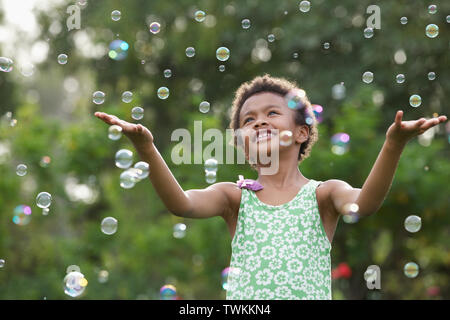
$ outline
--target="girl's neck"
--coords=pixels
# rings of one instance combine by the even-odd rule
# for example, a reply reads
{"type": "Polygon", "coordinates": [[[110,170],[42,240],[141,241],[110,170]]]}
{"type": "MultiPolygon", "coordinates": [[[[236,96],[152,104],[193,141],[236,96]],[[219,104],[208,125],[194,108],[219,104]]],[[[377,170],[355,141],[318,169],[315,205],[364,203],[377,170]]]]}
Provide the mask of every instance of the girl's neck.
{"type": "Polygon", "coordinates": [[[273,175],[261,175],[258,169],[258,177],[257,181],[263,186],[279,188],[284,188],[290,186],[299,185],[303,185],[309,180],[303,176],[300,171],[297,165],[285,166],[280,165],[279,169],[277,173],[273,175]]]}

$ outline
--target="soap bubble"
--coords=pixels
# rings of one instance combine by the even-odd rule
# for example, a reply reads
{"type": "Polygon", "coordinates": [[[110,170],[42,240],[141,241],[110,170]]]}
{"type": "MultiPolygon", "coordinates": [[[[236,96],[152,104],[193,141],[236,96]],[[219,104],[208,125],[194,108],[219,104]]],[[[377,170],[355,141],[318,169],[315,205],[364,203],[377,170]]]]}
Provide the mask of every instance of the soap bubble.
{"type": "Polygon", "coordinates": [[[212,184],[212,183],[216,182],[216,172],[214,171],[206,171],[205,174],[205,179],[208,184],[212,184]]]}
{"type": "Polygon", "coordinates": [[[98,274],[98,282],[101,283],[106,283],[108,280],[109,275],[108,271],[104,270],[101,270],[98,274]]]}
{"type": "Polygon", "coordinates": [[[20,226],[22,226],[26,225],[30,222],[31,218],[32,211],[30,207],[26,205],[18,205],[14,210],[14,215],[12,221],[16,224],[20,226]]]}
{"type": "Polygon", "coordinates": [[[116,21],[120,20],[121,16],[121,12],[119,10],[116,10],[112,11],[111,15],[111,19],[114,21],[116,21]]]}
{"type": "Polygon", "coordinates": [[[330,43],[329,42],[325,42],[323,45],[323,48],[327,50],[328,49],[330,48],[330,43]]]}
{"type": "Polygon", "coordinates": [[[49,208],[43,208],[42,213],[42,215],[47,216],[49,212],[49,208]]]}
{"type": "Polygon", "coordinates": [[[450,23],[450,15],[447,15],[446,20],[447,23],[450,23]]]}
{"type": "Polygon", "coordinates": [[[275,40],[275,35],[273,34],[269,34],[268,37],[267,36],[269,42],[274,42],[275,40]]]}
{"type": "Polygon", "coordinates": [[[293,140],[293,136],[292,132],[288,130],[285,130],[280,133],[279,142],[281,146],[288,146],[292,144],[293,140]]]}
{"type": "Polygon", "coordinates": [[[357,222],[359,219],[359,206],[355,203],[346,203],[343,207],[343,221],[346,223],[352,224],[357,222]]]}
{"type": "Polygon", "coordinates": [[[345,154],[348,150],[349,148],[350,136],[346,133],[337,133],[332,136],[331,139],[332,148],[331,149],[334,154],[341,155],[345,154]]]}
{"type": "Polygon", "coordinates": [[[118,168],[125,169],[129,168],[132,164],[133,160],[133,152],[127,149],[121,149],[115,153],[115,163],[118,168]]]}
{"type": "Polygon", "coordinates": [[[229,59],[230,55],[230,52],[228,48],[224,47],[219,47],[216,51],[216,55],[217,59],[221,61],[225,61],[229,59]]]}
{"type": "Polygon", "coordinates": [[[364,73],[362,77],[363,82],[367,83],[368,84],[372,82],[373,80],[373,73],[369,71],[368,71],[364,72],[364,73]]]}
{"type": "Polygon", "coordinates": [[[191,47],[187,47],[189,48],[186,48],[185,52],[187,57],[189,57],[190,58],[195,56],[195,48],[191,47]]]}
{"type": "Polygon", "coordinates": [[[20,70],[21,74],[25,76],[25,77],[29,77],[33,75],[35,70],[35,66],[31,63],[28,62],[21,65],[20,70]]]}
{"type": "Polygon", "coordinates": [[[167,99],[169,96],[170,92],[168,88],[166,87],[160,87],[157,91],[157,96],[161,99],[167,99]]]}
{"type": "Polygon", "coordinates": [[[439,32],[439,27],[437,25],[433,24],[428,24],[426,28],[426,35],[430,38],[434,38],[438,36],[439,32]]]}
{"type": "Polygon", "coordinates": [[[162,300],[175,300],[176,298],[176,287],[172,285],[168,284],[163,286],[162,286],[160,290],[160,296],[162,300]]]}
{"type": "Polygon", "coordinates": [[[104,234],[111,235],[117,232],[118,223],[116,219],[112,217],[107,217],[103,219],[101,223],[101,230],[104,234]]]}
{"type": "Polygon", "coordinates": [[[293,52],[293,58],[296,59],[297,59],[299,55],[296,51],[294,54],[293,52]]]}
{"type": "Polygon", "coordinates": [[[139,176],[142,172],[142,170],[134,168],[129,168],[121,173],[120,178],[120,186],[125,189],[130,189],[134,187],[135,185],[139,180],[139,176]]]}
{"type": "Polygon", "coordinates": [[[9,58],[5,57],[0,57],[0,71],[4,72],[8,72],[12,71],[13,67],[13,60],[9,58]]]}
{"type": "Polygon", "coordinates": [[[436,76],[435,72],[429,72],[428,75],[428,79],[431,80],[435,80],[436,76]]]}
{"type": "Polygon", "coordinates": [[[16,168],[16,174],[19,176],[23,176],[27,174],[27,166],[24,164],[19,164],[16,168]]]}
{"type": "Polygon", "coordinates": [[[108,55],[111,59],[118,61],[124,60],[127,56],[128,54],[129,44],[123,40],[117,39],[111,42],[109,46],[109,50],[108,55]]]}
{"type": "Polygon", "coordinates": [[[149,165],[148,163],[143,161],[138,161],[134,166],[134,168],[139,170],[141,171],[138,175],[138,179],[141,180],[142,180],[148,177],[149,173],[149,165]]]}
{"type": "Polygon", "coordinates": [[[93,94],[93,102],[98,105],[101,104],[103,104],[105,100],[105,93],[101,91],[95,91],[93,94]]]}
{"type": "Polygon", "coordinates": [[[405,75],[403,74],[397,74],[396,78],[396,82],[400,84],[403,83],[404,83],[405,79],[405,75]]]}
{"type": "Polygon", "coordinates": [[[66,270],[66,274],[68,274],[72,272],[81,272],[80,269],[81,268],[77,265],[71,265],[67,267],[66,270]]]}
{"type": "Polygon", "coordinates": [[[216,159],[212,158],[205,160],[205,162],[204,167],[206,172],[209,171],[211,171],[216,172],[218,168],[218,161],[216,159]]]}
{"type": "Polygon", "coordinates": [[[141,120],[143,118],[144,114],[144,109],[141,107],[137,106],[132,109],[132,118],[135,120],[141,120]]]}
{"type": "Polygon", "coordinates": [[[402,25],[403,24],[404,25],[408,23],[408,18],[404,16],[405,17],[401,17],[400,21],[402,25]]]}
{"type": "Polygon", "coordinates": [[[219,69],[220,72],[224,72],[226,68],[225,69],[225,65],[220,65],[218,69],[219,69]]]}
{"type": "Polygon", "coordinates": [[[249,29],[251,25],[251,21],[248,19],[243,19],[241,22],[242,28],[245,29],[249,29]]]}
{"type": "Polygon", "coordinates": [[[170,78],[172,74],[172,71],[169,69],[165,69],[164,72],[164,77],[166,78],[170,78]]]}
{"type": "Polygon", "coordinates": [[[200,10],[199,10],[195,12],[195,20],[198,22],[202,22],[204,21],[206,17],[206,13],[204,11],[200,10]]]}
{"type": "Polygon", "coordinates": [[[36,203],[38,207],[43,208],[48,208],[51,204],[52,198],[50,193],[46,192],[41,192],[37,195],[36,199],[36,203]]]}
{"type": "Polygon", "coordinates": [[[332,95],[333,99],[340,100],[344,98],[346,94],[346,88],[342,83],[340,84],[335,84],[332,88],[332,95]]]}
{"type": "Polygon", "coordinates": [[[415,215],[410,215],[405,219],[404,224],[406,230],[412,233],[418,232],[421,228],[421,218],[415,215]]]}
{"type": "Polygon", "coordinates": [[[117,125],[111,125],[108,130],[108,138],[115,141],[120,139],[122,135],[122,127],[121,127],[117,125]]]}
{"type": "Polygon", "coordinates": [[[87,281],[82,273],[75,271],[74,271],[67,274],[64,279],[64,293],[72,297],[79,297],[84,291],[87,285],[87,281]]]}
{"type": "Polygon", "coordinates": [[[304,90],[300,89],[294,89],[292,90],[291,90],[286,94],[284,98],[286,102],[288,107],[291,109],[300,109],[304,107],[306,105],[302,102],[306,96],[306,94],[304,90]]]}
{"type": "Polygon", "coordinates": [[[419,107],[421,105],[422,101],[420,95],[415,94],[410,96],[409,102],[412,107],[419,107]]]}
{"type": "Polygon", "coordinates": [[[374,34],[374,32],[372,28],[365,28],[364,31],[364,37],[367,38],[372,38],[374,34]]]}
{"type": "Polygon", "coordinates": [[[5,260],[4,259],[0,259],[0,268],[3,268],[5,265],[5,260]]]}
{"type": "Polygon", "coordinates": [[[412,262],[408,262],[410,263],[405,264],[404,269],[404,274],[409,278],[416,278],[419,272],[419,267],[416,263],[412,262]]]}
{"type": "Polygon", "coordinates": [[[310,11],[310,2],[308,1],[301,1],[299,5],[299,9],[300,11],[305,13],[310,11]]]}
{"type": "Polygon", "coordinates": [[[186,231],[186,225],[183,223],[178,223],[174,225],[173,230],[173,236],[178,239],[183,238],[185,237],[186,231]]]}
{"type": "Polygon", "coordinates": [[[130,103],[132,101],[133,97],[133,93],[130,91],[126,91],[122,93],[122,101],[126,103],[130,103]]]}
{"type": "Polygon", "coordinates": [[[68,56],[65,54],[59,54],[57,59],[59,64],[61,64],[62,65],[67,63],[68,61],[68,56]]]}
{"type": "Polygon", "coordinates": [[[313,112],[318,123],[321,123],[323,120],[322,115],[323,111],[323,107],[321,105],[313,104],[312,105],[313,112]]]}
{"type": "Polygon", "coordinates": [[[428,8],[428,12],[431,14],[435,14],[437,11],[437,6],[433,4],[431,5],[429,5],[428,8]]]}
{"type": "Polygon", "coordinates": [[[51,158],[48,156],[43,156],[40,161],[40,166],[43,167],[48,167],[51,162],[51,158]]]}
{"type": "Polygon", "coordinates": [[[153,34],[156,34],[160,32],[160,27],[161,27],[159,23],[157,22],[152,22],[149,27],[149,31],[153,34]]]}
{"type": "Polygon", "coordinates": [[[202,101],[199,105],[199,111],[203,113],[207,113],[210,109],[210,103],[207,101],[202,101]]]}

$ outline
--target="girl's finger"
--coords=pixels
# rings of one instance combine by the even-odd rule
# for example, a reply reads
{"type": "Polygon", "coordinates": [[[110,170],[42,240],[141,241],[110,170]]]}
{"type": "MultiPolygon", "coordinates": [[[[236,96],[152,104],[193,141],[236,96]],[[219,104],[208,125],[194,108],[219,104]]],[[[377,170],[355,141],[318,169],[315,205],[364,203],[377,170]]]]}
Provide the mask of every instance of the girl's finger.
{"type": "Polygon", "coordinates": [[[395,118],[395,123],[398,125],[400,125],[402,120],[403,112],[404,111],[400,110],[398,111],[397,112],[395,118]]]}

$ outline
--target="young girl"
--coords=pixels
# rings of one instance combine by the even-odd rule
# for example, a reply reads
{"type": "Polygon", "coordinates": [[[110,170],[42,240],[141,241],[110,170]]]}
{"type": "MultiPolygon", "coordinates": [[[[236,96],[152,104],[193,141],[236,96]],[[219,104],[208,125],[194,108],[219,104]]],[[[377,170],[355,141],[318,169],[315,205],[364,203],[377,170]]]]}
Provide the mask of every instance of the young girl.
{"type": "Polygon", "coordinates": [[[215,183],[204,189],[183,190],[178,183],[155,146],[151,132],[140,124],[133,124],[101,112],[95,112],[96,116],[108,124],[121,126],[124,133],[132,142],[142,160],[148,163],[151,169],[149,177],[155,189],[169,211],[178,216],[188,218],[206,218],[220,216],[225,220],[232,238],[232,253],[226,299],[331,299],[331,245],[339,216],[357,212],[359,217],[369,216],[379,209],[389,190],[402,150],[410,139],[447,120],[445,115],[427,120],[423,118],[413,121],[402,121],[403,112],[398,110],[394,122],[387,131],[385,142],[371,171],[362,188],[354,188],[344,181],[337,180],[317,181],[303,176],[299,169],[299,162],[306,158],[318,136],[314,115],[306,95],[299,94],[294,107],[286,102],[285,95],[295,92],[305,93],[296,84],[283,79],[264,75],[244,84],[237,90],[232,109],[231,129],[247,133],[244,147],[247,160],[251,150],[267,150],[268,154],[278,151],[278,170],[273,174],[260,174],[267,164],[261,164],[258,158],[253,166],[259,174],[257,180],[240,178],[236,183],[228,182],[215,183]],[[268,142],[278,141],[282,131],[291,131],[292,143],[279,145],[268,142]]]}

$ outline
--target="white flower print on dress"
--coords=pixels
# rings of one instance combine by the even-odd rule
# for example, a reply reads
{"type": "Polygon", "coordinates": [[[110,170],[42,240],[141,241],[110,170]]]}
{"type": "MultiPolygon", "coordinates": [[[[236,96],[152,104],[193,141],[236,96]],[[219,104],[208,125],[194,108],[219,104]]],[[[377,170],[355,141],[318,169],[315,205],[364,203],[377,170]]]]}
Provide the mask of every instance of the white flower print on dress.
{"type": "Polygon", "coordinates": [[[275,289],[275,294],[277,299],[287,299],[291,294],[291,290],[286,286],[280,286],[275,289]]]}
{"type": "Polygon", "coordinates": [[[276,220],[268,224],[268,233],[273,234],[281,234],[283,230],[285,225],[282,221],[278,220],[276,220]]]}
{"type": "Polygon", "coordinates": [[[277,248],[282,246],[282,245],[284,242],[284,237],[282,236],[273,236],[272,238],[271,245],[277,248]]]}
{"type": "Polygon", "coordinates": [[[249,272],[245,271],[243,272],[241,272],[239,278],[239,285],[242,287],[246,287],[249,283],[251,278],[251,274],[249,272]]]}
{"type": "Polygon", "coordinates": [[[274,299],[275,293],[270,290],[266,288],[262,289],[259,289],[255,291],[255,295],[254,296],[256,300],[269,300],[274,299]]]}
{"type": "Polygon", "coordinates": [[[311,254],[311,250],[309,246],[305,244],[301,244],[295,249],[297,249],[296,252],[297,257],[298,257],[303,260],[309,259],[309,258],[311,254]]]}
{"type": "Polygon", "coordinates": [[[247,300],[249,299],[253,299],[254,293],[254,288],[252,286],[248,286],[246,287],[245,288],[243,294],[244,295],[243,299],[247,300]]]}
{"type": "Polygon", "coordinates": [[[282,260],[281,260],[276,257],[277,258],[272,259],[269,263],[269,268],[273,270],[277,270],[281,268],[283,264],[282,260]]]}
{"type": "Polygon", "coordinates": [[[255,231],[254,236],[254,240],[259,243],[265,242],[268,238],[268,235],[267,231],[260,228],[257,228],[255,231]]]}
{"type": "Polygon", "coordinates": [[[258,271],[255,276],[256,282],[257,285],[261,285],[266,286],[270,284],[272,280],[273,276],[273,274],[270,269],[266,268],[262,270],[260,270],[258,271]]]}
{"type": "Polygon", "coordinates": [[[258,256],[252,256],[248,257],[246,262],[246,266],[249,271],[254,271],[258,269],[261,265],[261,258],[258,256]]]}
{"type": "Polygon", "coordinates": [[[245,235],[251,235],[255,232],[255,228],[256,224],[254,220],[249,218],[248,218],[244,220],[244,229],[245,235]]]}
{"type": "Polygon", "coordinates": [[[285,244],[285,245],[281,247],[278,251],[278,254],[279,258],[285,260],[295,258],[295,248],[294,246],[289,244],[285,244]]]}
{"type": "Polygon", "coordinates": [[[244,244],[244,250],[247,255],[251,255],[255,254],[257,250],[257,246],[254,242],[247,240],[246,240],[244,244]]]}
{"type": "Polygon", "coordinates": [[[292,259],[287,262],[287,270],[292,273],[300,273],[303,268],[303,263],[298,259],[292,259]]]}
{"type": "Polygon", "coordinates": [[[274,283],[277,285],[283,285],[287,283],[288,282],[289,274],[287,272],[283,271],[279,271],[275,274],[274,279],[274,283]]]}
{"type": "Polygon", "coordinates": [[[276,255],[276,249],[271,246],[263,246],[261,250],[261,257],[264,259],[268,260],[272,260],[276,255]]]}

